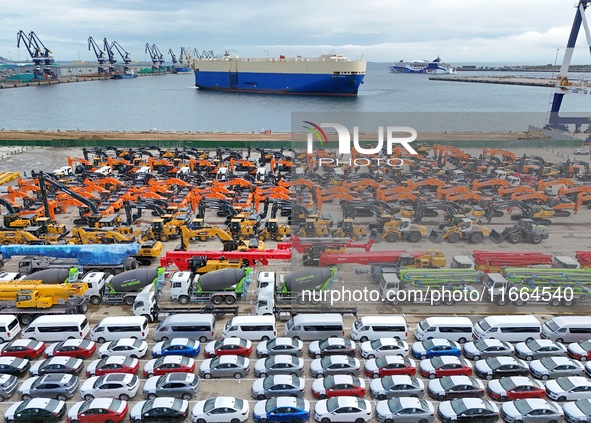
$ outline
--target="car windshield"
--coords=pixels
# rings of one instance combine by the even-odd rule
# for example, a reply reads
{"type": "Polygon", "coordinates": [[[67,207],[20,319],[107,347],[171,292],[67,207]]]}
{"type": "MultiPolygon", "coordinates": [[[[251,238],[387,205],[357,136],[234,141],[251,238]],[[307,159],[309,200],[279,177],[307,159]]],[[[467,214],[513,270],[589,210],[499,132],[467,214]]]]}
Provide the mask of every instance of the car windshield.
{"type": "Polygon", "coordinates": [[[504,390],[508,391],[513,389],[516,386],[514,382],[509,378],[502,378],[498,380],[501,386],[502,386],[504,390]]]}
{"type": "Polygon", "coordinates": [[[75,377],[71,377],[65,385],[67,387],[71,387],[77,383],[77,378],[75,377]]]}
{"type": "Polygon", "coordinates": [[[428,331],[426,330],[430,327],[429,326],[426,320],[422,320],[419,324],[420,329],[424,331],[428,331]]]}
{"type": "Polygon", "coordinates": [[[552,369],[555,367],[555,363],[553,359],[551,358],[544,358],[540,360],[541,364],[547,369],[552,369]]]}
{"type": "Polygon", "coordinates": [[[556,332],[559,328],[559,327],[553,320],[549,320],[543,323],[551,332],[556,332]]]}
{"type": "Polygon", "coordinates": [[[463,413],[467,410],[467,406],[465,405],[464,401],[460,400],[455,400],[451,402],[452,409],[453,409],[456,415],[462,414],[463,413]]]}
{"type": "Polygon", "coordinates": [[[328,347],[329,345],[329,339],[327,338],[320,340],[318,344],[320,349],[324,349],[328,347]]]}
{"type": "Polygon", "coordinates": [[[277,398],[275,397],[266,401],[265,410],[268,413],[275,410],[277,407],[277,398]]]}
{"type": "Polygon", "coordinates": [[[576,401],[575,404],[581,411],[584,415],[588,416],[591,415],[591,401],[587,400],[582,400],[580,401],[576,401]]]}
{"type": "Polygon", "coordinates": [[[391,388],[395,385],[394,379],[390,377],[386,377],[381,379],[383,388],[387,390],[391,388]]]}
{"type": "Polygon", "coordinates": [[[79,345],[81,349],[87,349],[91,346],[90,341],[86,340],[82,340],[79,345]]]}
{"type": "Polygon", "coordinates": [[[335,380],[334,376],[328,376],[324,378],[324,387],[327,388],[331,387],[335,385],[335,380]]]}
{"type": "Polygon", "coordinates": [[[160,387],[167,383],[168,381],[168,375],[162,375],[164,376],[159,376],[159,378],[157,382],[157,386],[160,387]]]}
{"type": "Polygon", "coordinates": [[[540,347],[540,345],[537,340],[533,339],[525,342],[526,346],[532,351],[537,351],[540,347]]]}
{"type": "Polygon", "coordinates": [[[393,398],[386,402],[389,408],[389,409],[392,413],[393,414],[397,414],[402,408],[400,401],[398,398],[393,398]]]}
{"type": "Polygon", "coordinates": [[[379,338],[372,341],[371,340],[371,344],[370,344],[372,349],[377,349],[381,347],[382,345],[381,338],[380,340],[379,338]]]}
{"type": "Polygon", "coordinates": [[[435,357],[431,359],[431,363],[434,368],[437,368],[443,365],[444,363],[442,358],[440,357],[435,357]]]}
{"type": "Polygon", "coordinates": [[[501,364],[497,358],[490,358],[492,359],[487,359],[486,362],[491,369],[496,369],[500,367],[501,365],[501,364]]]}
{"type": "Polygon", "coordinates": [[[451,377],[444,377],[440,379],[440,381],[441,387],[446,391],[454,387],[455,385],[451,377]]]}
{"type": "Polygon", "coordinates": [[[66,367],[73,368],[76,364],[78,360],[78,359],[72,357],[67,360],[65,364],[66,367]]]}
{"type": "Polygon", "coordinates": [[[486,320],[482,319],[484,320],[480,320],[477,324],[482,330],[483,332],[487,332],[491,327],[489,323],[486,320]]]}
{"type": "Polygon", "coordinates": [[[146,413],[154,407],[154,401],[156,400],[146,400],[142,408],[142,414],[144,414],[146,413]]]}
{"type": "Polygon", "coordinates": [[[581,348],[587,351],[591,350],[591,341],[589,340],[585,340],[587,341],[584,341],[579,344],[581,348]]]}
{"type": "Polygon", "coordinates": [[[575,386],[569,378],[558,378],[556,381],[559,386],[564,390],[567,391],[569,391],[575,386]]]}
{"type": "Polygon", "coordinates": [[[427,341],[423,341],[422,346],[427,350],[432,349],[434,346],[434,344],[432,340],[425,340],[427,341]]]}
{"type": "Polygon", "coordinates": [[[143,341],[139,339],[135,339],[135,340],[132,345],[133,347],[137,349],[141,347],[143,341]]]}
{"type": "Polygon", "coordinates": [[[207,400],[206,399],[204,406],[204,413],[209,413],[214,408],[216,400],[216,398],[211,398],[207,400]]]}
{"type": "Polygon", "coordinates": [[[474,345],[478,351],[482,351],[488,347],[488,345],[486,341],[484,340],[479,340],[475,342],[474,345]]]}
{"type": "Polygon", "coordinates": [[[526,400],[518,400],[513,402],[516,409],[520,412],[521,415],[525,415],[529,414],[532,410],[532,408],[526,400]]]}
{"type": "Polygon", "coordinates": [[[339,406],[339,399],[338,397],[334,397],[329,399],[328,400],[326,406],[328,412],[332,412],[338,408],[339,406]]]}

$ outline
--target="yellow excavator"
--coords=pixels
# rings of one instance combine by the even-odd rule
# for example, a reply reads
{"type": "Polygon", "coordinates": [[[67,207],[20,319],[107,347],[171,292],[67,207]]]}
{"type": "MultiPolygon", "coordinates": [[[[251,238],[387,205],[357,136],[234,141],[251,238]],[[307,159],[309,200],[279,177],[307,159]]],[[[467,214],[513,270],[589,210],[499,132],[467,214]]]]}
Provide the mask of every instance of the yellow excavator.
{"type": "Polygon", "coordinates": [[[107,244],[130,243],[135,242],[135,237],[132,235],[124,235],[116,231],[110,229],[108,230],[94,230],[87,228],[76,227],[71,230],[72,236],[67,243],[70,244],[107,244]]]}
{"type": "Polygon", "coordinates": [[[44,240],[39,238],[33,234],[28,231],[22,230],[0,230],[0,244],[4,245],[17,244],[27,244],[38,245],[45,244],[44,240]]]}
{"type": "Polygon", "coordinates": [[[191,239],[198,239],[201,241],[206,240],[210,237],[217,237],[223,244],[223,251],[246,251],[251,249],[264,250],[264,242],[254,239],[250,240],[249,244],[246,244],[244,240],[235,240],[230,233],[214,226],[206,227],[202,227],[198,229],[190,228],[186,226],[181,226],[181,246],[176,248],[185,251],[189,251],[189,244],[191,239]]]}

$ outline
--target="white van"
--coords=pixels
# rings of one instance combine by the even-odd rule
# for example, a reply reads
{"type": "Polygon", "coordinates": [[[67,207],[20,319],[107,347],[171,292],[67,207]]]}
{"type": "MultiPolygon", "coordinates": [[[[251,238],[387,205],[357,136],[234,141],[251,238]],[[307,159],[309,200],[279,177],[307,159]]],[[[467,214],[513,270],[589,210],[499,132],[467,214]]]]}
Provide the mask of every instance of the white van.
{"type": "Polygon", "coordinates": [[[391,337],[402,340],[406,340],[408,332],[406,320],[403,316],[395,315],[377,315],[373,316],[365,316],[356,320],[351,327],[351,338],[354,340],[364,342],[366,341],[384,337],[391,337]]]}
{"type": "Polygon", "coordinates": [[[84,339],[90,330],[89,323],[85,315],[77,314],[72,315],[51,315],[38,317],[28,326],[23,330],[22,337],[23,338],[46,342],[58,342],[67,339],[84,339]]]}
{"type": "Polygon", "coordinates": [[[168,316],[161,322],[157,326],[154,333],[154,339],[157,341],[165,341],[174,338],[187,338],[197,340],[202,343],[212,340],[215,336],[215,318],[213,314],[208,314],[189,313],[185,314],[177,314],[168,316]]]}
{"type": "Polygon", "coordinates": [[[148,319],[144,316],[121,316],[119,317],[107,317],[94,327],[90,335],[91,340],[102,343],[106,341],[113,341],[122,338],[135,338],[145,340],[148,336],[149,332],[148,319]]]}
{"type": "Polygon", "coordinates": [[[275,316],[237,316],[229,320],[226,324],[223,330],[222,335],[223,338],[231,337],[235,337],[250,340],[268,340],[273,339],[277,336],[275,316]]]}
{"type": "Polygon", "coordinates": [[[19,322],[17,318],[13,315],[0,315],[0,343],[12,340],[19,334],[21,330],[19,322]]]}
{"type": "Polygon", "coordinates": [[[274,284],[270,284],[259,290],[257,297],[257,302],[255,308],[255,315],[274,315],[275,301],[275,293],[274,284]]]}
{"type": "Polygon", "coordinates": [[[540,339],[541,335],[541,324],[535,316],[527,315],[508,315],[504,316],[489,316],[477,322],[474,328],[474,337],[478,339],[490,339],[492,338],[507,342],[523,342],[530,339],[540,339]]]}
{"type": "Polygon", "coordinates": [[[560,317],[555,317],[545,322],[542,326],[542,337],[551,340],[562,343],[568,343],[581,341],[591,339],[591,316],[562,316],[560,317]]]}
{"type": "Polygon", "coordinates": [[[331,337],[344,337],[344,325],[342,315],[333,313],[325,314],[300,314],[295,316],[285,324],[285,336],[307,341],[308,340],[318,340],[331,337]]]}
{"type": "Polygon", "coordinates": [[[472,334],[474,329],[472,321],[467,317],[429,317],[418,323],[415,329],[415,336],[418,341],[435,338],[440,338],[463,343],[472,339],[472,334]]]}

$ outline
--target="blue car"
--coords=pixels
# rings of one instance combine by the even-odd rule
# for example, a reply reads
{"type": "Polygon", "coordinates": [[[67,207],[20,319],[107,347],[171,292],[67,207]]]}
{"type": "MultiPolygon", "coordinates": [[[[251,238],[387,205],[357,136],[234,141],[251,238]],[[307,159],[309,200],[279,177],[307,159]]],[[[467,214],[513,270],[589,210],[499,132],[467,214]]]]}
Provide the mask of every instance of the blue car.
{"type": "Polygon", "coordinates": [[[460,345],[458,343],[444,339],[439,339],[435,338],[435,339],[426,340],[421,342],[415,342],[412,347],[411,352],[412,356],[418,359],[425,359],[440,356],[453,356],[460,357],[462,353],[460,345]]]}
{"type": "Polygon", "coordinates": [[[278,397],[258,402],[254,405],[253,413],[253,420],[258,423],[262,420],[268,422],[304,422],[310,419],[310,403],[305,399],[289,397],[278,397]]]}
{"type": "Polygon", "coordinates": [[[156,343],[152,350],[152,358],[158,358],[163,356],[176,355],[180,355],[188,357],[196,357],[200,351],[200,346],[198,341],[187,338],[174,338],[170,340],[156,343]]]}

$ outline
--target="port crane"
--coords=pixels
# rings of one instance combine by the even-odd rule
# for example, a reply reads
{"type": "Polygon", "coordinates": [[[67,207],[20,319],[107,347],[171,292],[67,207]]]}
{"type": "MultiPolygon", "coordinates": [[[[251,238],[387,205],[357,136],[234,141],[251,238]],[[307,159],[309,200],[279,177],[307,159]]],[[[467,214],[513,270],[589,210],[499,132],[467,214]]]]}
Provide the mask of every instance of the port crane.
{"type": "Polygon", "coordinates": [[[124,71],[126,74],[129,70],[129,66],[128,66],[132,61],[130,55],[117,41],[113,41],[110,46],[110,49],[113,53],[113,49],[114,49],[118,52],[122,59],[124,63],[124,71]]]}
{"type": "Polygon", "coordinates": [[[173,71],[175,67],[178,62],[178,61],[175,54],[174,53],[172,49],[169,49],[168,53],[170,54],[173,68],[173,71]]]}
{"type": "Polygon", "coordinates": [[[93,50],[97,59],[98,65],[98,73],[99,75],[103,74],[107,72],[107,70],[104,66],[108,58],[105,55],[105,51],[101,49],[92,36],[88,38],[88,49],[93,50]]]}
{"type": "Polygon", "coordinates": [[[22,42],[29,54],[35,66],[34,73],[34,79],[48,79],[56,77],[51,67],[54,63],[54,59],[51,52],[42,42],[36,34],[32,31],[27,35],[21,29],[17,34],[17,48],[19,48],[22,42]]]}
{"type": "Polygon", "coordinates": [[[190,68],[191,64],[191,60],[192,58],[190,53],[188,49],[181,47],[180,60],[180,67],[185,67],[185,66],[190,68]]]}
{"type": "Polygon", "coordinates": [[[544,129],[551,129],[568,130],[568,125],[575,125],[575,131],[579,131],[582,125],[591,125],[591,120],[586,117],[568,116],[559,116],[560,108],[565,94],[584,94],[588,92],[587,88],[577,86],[571,83],[568,78],[568,73],[577,39],[582,25],[584,29],[588,46],[591,51],[591,32],[585,14],[587,7],[591,4],[591,0],[579,0],[575,7],[576,9],[574,20],[572,25],[565,52],[555,87],[553,98],[551,105],[549,120],[544,129]]]}
{"type": "Polygon", "coordinates": [[[149,43],[146,43],[145,48],[145,52],[149,54],[153,63],[152,67],[152,71],[159,72],[161,71],[162,64],[165,62],[163,55],[155,44],[150,45],[149,43]]]}
{"type": "Polygon", "coordinates": [[[104,37],[103,42],[104,50],[107,55],[107,60],[109,63],[109,73],[113,74],[114,73],[116,72],[115,64],[117,63],[117,60],[113,51],[106,37],[105,39],[104,37]]]}

